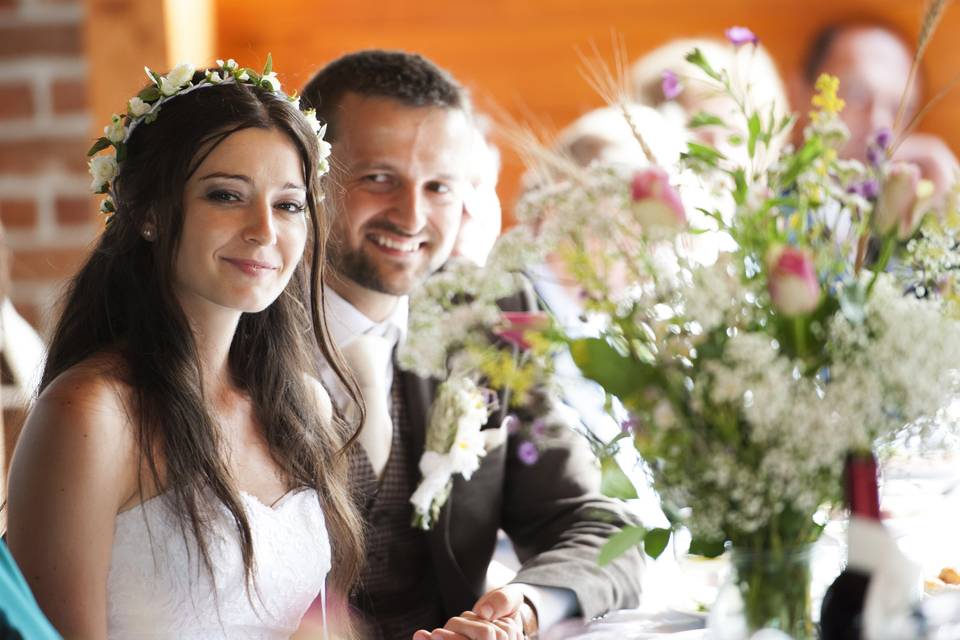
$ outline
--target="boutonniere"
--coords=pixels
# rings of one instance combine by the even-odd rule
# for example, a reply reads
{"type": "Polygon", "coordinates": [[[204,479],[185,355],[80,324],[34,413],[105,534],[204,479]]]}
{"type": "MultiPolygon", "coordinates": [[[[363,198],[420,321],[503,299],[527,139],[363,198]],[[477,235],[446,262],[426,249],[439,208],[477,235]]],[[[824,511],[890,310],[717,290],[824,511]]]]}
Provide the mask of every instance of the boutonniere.
{"type": "Polygon", "coordinates": [[[451,491],[454,476],[460,475],[467,481],[480,466],[480,460],[486,453],[486,439],[481,429],[488,419],[496,400],[491,400],[492,394],[466,377],[449,378],[439,386],[437,396],[431,408],[426,433],[425,450],[418,465],[423,478],[409,500],[414,506],[414,517],[413,526],[423,530],[430,530],[435,522],[451,491]]]}
{"type": "Polygon", "coordinates": [[[527,415],[536,416],[537,391],[547,386],[552,372],[552,346],[536,333],[551,323],[545,313],[503,312],[496,301],[519,290],[519,281],[514,274],[505,273],[498,277],[481,277],[482,270],[474,265],[454,262],[430,277],[411,298],[407,338],[400,346],[398,357],[401,368],[441,381],[428,417],[424,453],[419,463],[422,478],[410,500],[414,507],[413,526],[425,530],[432,527],[448,497],[456,474],[469,481],[486,451],[506,441],[508,433],[524,447],[518,454],[521,461],[528,465],[536,461],[537,452],[532,433],[527,443],[525,426],[511,416],[497,429],[481,430],[498,404],[497,390],[510,389],[509,405],[527,415]]]}

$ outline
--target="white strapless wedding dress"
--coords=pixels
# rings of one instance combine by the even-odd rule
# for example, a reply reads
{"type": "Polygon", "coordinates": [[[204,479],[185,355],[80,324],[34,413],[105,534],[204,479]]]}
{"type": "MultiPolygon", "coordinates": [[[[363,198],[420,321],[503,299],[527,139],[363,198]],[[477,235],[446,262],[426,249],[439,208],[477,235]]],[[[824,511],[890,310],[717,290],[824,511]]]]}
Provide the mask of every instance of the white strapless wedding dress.
{"type": "Polygon", "coordinates": [[[254,540],[254,587],[248,591],[245,587],[243,564],[235,525],[222,504],[212,508],[213,520],[209,550],[214,576],[205,568],[193,536],[185,539],[165,500],[159,496],[117,516],[108,582],[108,635],[111,640],[140,639],[247,639],[270,640],[290,637],[295,632],[302,617],[319,593],[323,597],[326,576],[331,566],[331,554],[325,522],[316,491],[302,488],[284,496],[270,508],[253,496],[240,492],[254,540]]]}

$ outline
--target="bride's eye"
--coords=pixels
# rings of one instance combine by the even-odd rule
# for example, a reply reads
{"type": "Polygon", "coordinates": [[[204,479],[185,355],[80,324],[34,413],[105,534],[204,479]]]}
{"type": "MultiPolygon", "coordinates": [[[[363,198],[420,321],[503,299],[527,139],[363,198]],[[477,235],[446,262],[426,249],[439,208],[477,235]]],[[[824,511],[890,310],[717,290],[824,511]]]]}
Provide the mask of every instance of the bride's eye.
{"type": "Polygon", "coordinates": [[[235,202],[240,200],[240,196],[234,192],[226,190],[218,189],[217,190],[213,190],[207,193],[206,198],[209,200],[216,202],[235,202]]]}

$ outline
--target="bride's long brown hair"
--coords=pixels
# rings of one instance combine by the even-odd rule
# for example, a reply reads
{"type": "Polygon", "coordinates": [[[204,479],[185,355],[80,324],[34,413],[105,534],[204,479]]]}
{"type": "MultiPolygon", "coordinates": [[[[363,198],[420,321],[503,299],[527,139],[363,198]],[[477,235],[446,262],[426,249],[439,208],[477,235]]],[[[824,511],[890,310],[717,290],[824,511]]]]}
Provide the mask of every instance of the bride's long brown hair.
{"type": "MultiPolygon", "coordinates": [[[[303,164],[310,235],[307,252],[280,297],[262,312],[242,314],[229,354],[229,366],[235,382],[251,399],[271,453],[291,486],[314,487],[319,494],[334,554],[330,587],[346,595],[357,577],[361,561],[362,527],[348,488],[346,446],[354,440],[339,412],[329,425],[320,418],[315,394],[304,377],[317,371],[316,357],[326,357],[356,402],[358,393],[333,345],[319,305],[323,291],[323,274],[328,226],[321,211],[318,140],[304,118],[290,102],[271,93],[244,85],[226,84],[191,91],[164,104],[155,122],[139,124],[131,134],[115,185],[115,214],[67,291],[40,386],[41,391],[65,370],[98,353],[118,353],[123,382],[133,390],[132,413],[141,463],[180,521],[182,532],[196,536],[206,568],[212,570],[208,551],[209,521],[205,516],[210,496],[227,508],[237,529],[248,583],[254,560],[251,528],[224,459],[220,431],[201,386],[201,367],[193,335],[172,288],[175,261],[183,226],[183,197],[186,181],[213,149],[233,132],[251,127],[281,131],[295,144],[303,164]],[[148,243],[140,234],[147,220],[156,225],[156,240],[148,243]]],[[[145,498],[143,478],[138,489],[145,498]]]]}

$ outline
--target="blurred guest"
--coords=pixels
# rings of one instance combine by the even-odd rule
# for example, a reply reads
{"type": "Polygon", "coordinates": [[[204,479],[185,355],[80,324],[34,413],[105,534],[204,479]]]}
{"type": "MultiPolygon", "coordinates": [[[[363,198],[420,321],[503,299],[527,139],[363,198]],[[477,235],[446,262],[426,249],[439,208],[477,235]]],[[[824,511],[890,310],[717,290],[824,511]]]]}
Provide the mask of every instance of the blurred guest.
{"type": "Polygon", "coordinates": [[[9,250],[2,224],[0,224],[0,377],[2,377],[4,395],[6,402],[4,409],[25,409],[33,395],[41,374],[45,356],[45,346],[43,341],[30,324],[19,315],[10,299],[11,288],[9,262],[9,250]]]}
{"type": "MultiPolygon", "coordinates": [[[[790,111],[784,84],[775,63],[762,45],[735,47],[729,43],[712,38],[674,39],[636,60],[629,73],[635,102],[657,109],[676,124],[685,127],[694,115],[704,112],[719,116],[729,125],[746,131],[746,119],[733,99],[712,83],[706,81],[701,71],[685,60],[686,55],[698,47],[715,70],[726,72],[735,91],[749,94],[752,108],[762,113],[768,113],[772,107],[777,117],[790,111]]],[[[692,132],[700,141],[715,147],[726,153],[746,153],[734,150],[727,138],[727,129],[716,127],[698,127],[692,132]]]]}
{"type": "MultiPolygon", "coordinates": [[[[920,107],[923,93],[922,78],[918,76],[906,95],[903,115],[899,123],[894,122],[907,84],[914,55],[913,49],[904,38],[889,28],[878,24],[828,25],[813,39],[804,62],[802,78],[797,78],[791,85],[795,105],[808,105],[815,90],[814,85],[820,74],[828,73],[839,78],[840,84],[839,94],[846,104],[840,115],[850,132],[850,138],[840,153],[845,157],[868,161],[871,145],[880,131],[892,129],[897,123],[901,128],[911,121],[920,107]]],[[[957,164],[956,157],[942,140],[930,134],[913,134],[904,140],[897,150],[895,159],[913,162],[920,166],[923,176],[933,182],[938,193],[942,193],[952,181],[957,164]]],[[[801,121],[794,131],[799,140],[806,122],[806,112],[800,112],[801,121]]]]}
{"type": "Polygon", "coordinates": [[[500,151],[487,136],[481,121],[474,115],[474,129],[472,135],[472,147],[469,160],[470,166],[466,177],[469,183],[465,191],[462,216],[459,230],[451,257],[461,257],[479,266],[483,266],[492,247],[500,233],[502,226],[502,216],[501,205],[497,190],[500,167],[500,151]]]}
{"type": "Polygon", "coordinates": [[[654,161],[667,167],[675,163],[684,149],[687,136],[682,126],[666,121],[664,115],[647,106],[630,105],[625,112],[621,107],[609,106],[593,110],[581,116],[559,133],[554,144],[555,149],[581,167],[586,167],[594,163],[631,168],[645,166],[654,161]],[[647,158],[633,127],[640,134],[655,158],[647,158]],[[628,114],[633,125],[626,119],[628,114]]]}

